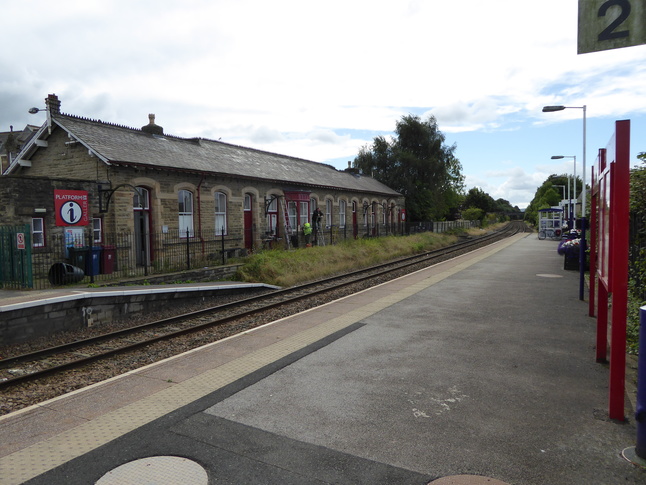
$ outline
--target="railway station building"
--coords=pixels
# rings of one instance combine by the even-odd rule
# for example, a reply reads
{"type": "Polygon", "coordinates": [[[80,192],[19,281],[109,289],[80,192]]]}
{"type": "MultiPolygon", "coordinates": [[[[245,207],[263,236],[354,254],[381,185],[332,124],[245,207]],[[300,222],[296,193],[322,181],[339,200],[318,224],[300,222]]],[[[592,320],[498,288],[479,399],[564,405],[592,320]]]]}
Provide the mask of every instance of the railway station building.
{"type": "MultiPolygon", "coordinates": [[[[3,208],[2,224],[28,224],[31,229],[31,245],[34,252],[45,251],[54,239],[62,239],[70,247],[70,241],[82,240],[78,245],[104,247],[130,247],[130,255],[140,267],[160,264],[161,256],[173,246],[187,243],[194,257],[206,257],[215,252],[243,252],[265,247],[297,246],[305,222],[312,222],[312,214],[317,207],[323,212],[321,228],[327,238],[345,238],[387,234],[397,231],[405,213],[404,199],[400,194],[370,177],[347,170],[341,171],[325,164],[202,138],[182,138],[166,134],[150,114],[146,125],[139,129],[63,113],[58,96],[51,94],[45,99],[47,119],[3,172],[0,202],[3,208]],[[218,241],[217,250],[205,248],[206,241],[218,241]],[[129,234],[128,243],[115,238],[129,234]]],[[[52,262],[61,256],[52,254],[52,262]]]]}

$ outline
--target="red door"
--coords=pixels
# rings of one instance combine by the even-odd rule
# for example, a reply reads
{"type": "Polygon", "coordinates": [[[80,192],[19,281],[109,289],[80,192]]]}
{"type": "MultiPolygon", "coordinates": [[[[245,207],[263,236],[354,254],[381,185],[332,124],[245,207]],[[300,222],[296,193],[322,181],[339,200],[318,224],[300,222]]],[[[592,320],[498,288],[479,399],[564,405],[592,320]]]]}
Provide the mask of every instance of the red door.
{"type": "Polygon", "coordinates": [[[252,203],[253,199],[251,194],[245,194],[244,199],[244,245],[247,250],[253,250],[253,222],[252,203]]]}

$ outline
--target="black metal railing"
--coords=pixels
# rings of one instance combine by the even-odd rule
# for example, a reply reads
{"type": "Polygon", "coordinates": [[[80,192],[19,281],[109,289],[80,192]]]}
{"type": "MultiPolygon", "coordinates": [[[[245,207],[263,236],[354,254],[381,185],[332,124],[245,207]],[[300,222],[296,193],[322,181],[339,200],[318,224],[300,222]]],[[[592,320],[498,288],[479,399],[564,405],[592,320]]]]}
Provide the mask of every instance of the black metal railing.
{"type": "MultiPolygon", "coordinates": [[[[46,238],[44,247],[32,247],[31,259],[33,274],[33,284],[29,287],[43,289],[75,283],[104,284],[113,281],[120,281],[227,264],[230,258],[244,256],[248,253],[242,237],[203,235],[195,233],[172,231],[151,234],[129,233],[104,233],[100,241],[93,240],[93,234],[88,232],[50,235],[46,238]]],[[[455,228],[473,227],[478,222],[456,221],[444,222],[373,224],[358,224],[323,226],[311,235],[309,242],[314,245],[331,245],[352,239],[410,234],[428,231],[441,232],[455,228]]],[[[278,238],[267,234],[252,250],[305,247],[307,242],[303,233],[300,229],[287,236],[288,240],[281,233],[278,238]]],[[[256,240],[254,230],[246,236],[248,240],[256,240]]]]}
{"type": "Polygon", "coordinates": [[[54,235],[47,238],[45,247],[33,248],[32,260],[34,288],[41,289],[65,284],[81,282],[95,283],[118,279],[136,278],[175,272],[210,266],[226,264],[231,257],[247,254],[240,244],[242,239],[225,236],[214,236],[207,237],[189,233],[181,234],[175,230],[163,233],[147,234],[124,233],[112,234],[105,233],[101,241],[93,241],[90,234],[84,234],[67,237],[63,235],[54,235]]]}

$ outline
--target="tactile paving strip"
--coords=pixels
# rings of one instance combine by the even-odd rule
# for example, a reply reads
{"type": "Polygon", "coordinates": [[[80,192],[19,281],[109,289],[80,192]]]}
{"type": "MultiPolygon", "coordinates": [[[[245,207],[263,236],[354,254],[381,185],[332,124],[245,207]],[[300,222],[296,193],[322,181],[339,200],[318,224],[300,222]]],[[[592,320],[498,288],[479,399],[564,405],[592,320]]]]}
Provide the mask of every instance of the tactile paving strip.
{"type": "Polygon", "coordinates": [[[118,409],[105,414],[51,438],[0,458],[0,474],[4,485],[17,485],[101,446],[121,436],[225,386],[301,349],[380,311],[385,308],[441,281],[498,252],[518,240],[517,236],[495,244],[460,263],[382,298],[378,299],[319,325],[227,363],[118,409]]]}

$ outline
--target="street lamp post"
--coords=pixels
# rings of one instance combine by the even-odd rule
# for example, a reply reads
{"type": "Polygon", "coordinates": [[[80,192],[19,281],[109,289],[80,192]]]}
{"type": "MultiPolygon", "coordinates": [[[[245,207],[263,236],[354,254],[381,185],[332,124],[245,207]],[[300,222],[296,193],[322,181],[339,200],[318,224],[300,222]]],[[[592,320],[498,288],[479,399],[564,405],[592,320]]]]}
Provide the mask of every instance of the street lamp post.
{"type": "Polygon", "coordinates": [[[544,106],[542,110],[544,112],[554,112],[569,109],[582,109],[583,113],[583,156],[582,195],[581,228],[580,254],[579,257],[580,279],[579,299],[584,301],[584,285],[586,238],[586,153],[586,118],[587,106],[568,106],[557,105],[553,106],[544,106]]]}
{"type": "Polygon", "coordinates": [[[568,179],[568,213],[570,225],[570,229],[575,228],[576,214],[576,200],[578,200],[576,193],[576,156],[566,156],[558,155],[556,156],[552,156],[551,159],[559,159],[570,158],[574,161],[573,184],[572,194],[575,200],[574,208],[572,208],[570,191],[569,176],[568,179]]]}

